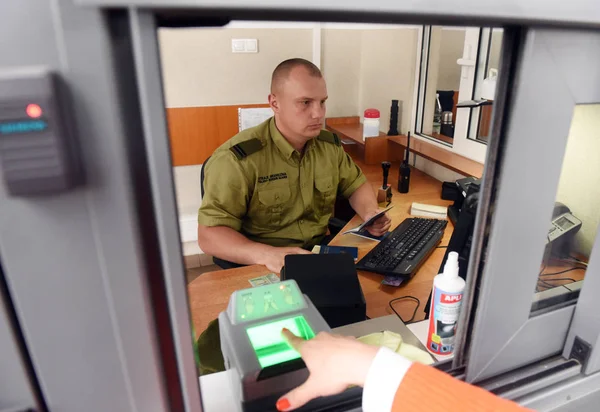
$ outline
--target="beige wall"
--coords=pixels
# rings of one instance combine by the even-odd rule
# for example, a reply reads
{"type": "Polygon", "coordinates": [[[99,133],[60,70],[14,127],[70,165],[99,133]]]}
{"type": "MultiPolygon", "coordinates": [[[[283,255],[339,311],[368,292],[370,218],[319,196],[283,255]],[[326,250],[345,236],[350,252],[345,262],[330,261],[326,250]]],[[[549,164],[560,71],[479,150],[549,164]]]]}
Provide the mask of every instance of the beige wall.
{"type": "Polygon", "coordinates": [[[425,93],[424,107],[422,127],[422,133],[431,134],[433,130],[433,119],[435,110],[438,85],[438,78],[440,67],[440,51],[442,35],[442,28],[438,26],[432,26],[430,34],[428,63],[425,93]]]}
{"type": "Polygon", "coordinates": [[[458,91],[460,84],[461,66],[457,64],[457,59],[461,58],[463,54],[465,35],[465,29],[441,29],[441,35],[439,53],[440,53],[439,64],[437,90],[451,90],[458,91]]]}
{"type": "MultiPolygon", "coordinates": [[[[489,55],[488,68],[492,68],[499,69],[499,64],[503,35],[503,31],[500,29],[494,29],[491,36],[491,41],[489,55]]],[[[487,77],[489,73],[485,73],[485,77],[487,77]]]]}
{"type": "Polygon", "coordinates": [[[375,108],[381,111],[380,130],[384,132],[388,132],[389,126],[391,99],[400,99],[402,106],[401,119],[399,127],[401,133],[405,133],[409,130],[414,88],[415,66],[417,39],[417,28],[398,28],[396,29],[370,30],[364,30],[362,34],[361,51],[361,68],[359,98],[359,114],[363,113],[366,108],[375,108]]]}
{"type": "Polygon", "coordinates": [[[230,29],[218,28],[202,29],[159,29],[159,43],[166,103],[167,107],[205,106],[222,105],[266,103],[270,85],[270,75],[277,64],[286,59],[294,57],[300,57],[312,60],[312,29],[230,29]],[[231,42],[232,38],[258,38],[259,53],[231,53],[231,42]]]}
{"type": "MultiPolygon", "coordinates": [[[[269,90],[270,74],[278,63],[290,57],[301,57],[312,60],[312,29],[229,29],[217,28],[213,29],[159,29],[159,41],[166,103],[166,107],[178,107],[260,103],[266,102],[269,90]],[[231,38],[258,38],[259,54],[231,53],[231,38]]],[[[381,130],[387,132],[389,125],[389,110],[392,98],[400,100],[402,105],[400,130],[404,132],[409,128],[414,80],[417,28],[396,28],[383,30],[343,29],[322,29],[322,56],[321,66],[328,85],[329,100],[327,106],[329,117],[359,115],[368,107],[374,107],[382,111],[381,130]]]]}
{"type": "Polygon", "coordinates": [[[361,46],[362,30],[346,29],[323,29],[321,35],[321,68],[327,82],[328,92],[327,117],[337,117],[359,115],[359,92],[361,76],[361,46]]]}
{"type": "Polygon", "coordinates": [[[458,91],[460,85],[461,67],[456,62],[462,56],[464,47],[465,33],[465,29],[450,29],[437,26],[433,26],[431,30],[430,43],[429,64],[427,73],[426,94],[423,120],[423,127],[422,132],[429,135],[432,131],[436,97],[437,90],[451,90],[458,91]]]}
{"type": "Polygon", "coordinates": [[[600,127],[600,104],[592,105],[577,105],[575,108],[563,163],[557,195],[557,201],[563,203],[569,207],[574,215],[582,221],[582,226],[575,238],[575,251],[589,257],[600,222],[600,138],[598,134],[600,127]]]}

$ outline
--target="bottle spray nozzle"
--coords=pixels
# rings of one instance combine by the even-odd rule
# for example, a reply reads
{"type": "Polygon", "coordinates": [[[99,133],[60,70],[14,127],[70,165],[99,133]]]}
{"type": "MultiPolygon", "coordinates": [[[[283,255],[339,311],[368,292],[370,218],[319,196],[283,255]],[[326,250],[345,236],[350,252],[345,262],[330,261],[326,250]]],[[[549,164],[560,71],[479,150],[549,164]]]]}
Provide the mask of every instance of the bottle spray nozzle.
{"type": "Polygon", "coordinates": [[[458,277],[458,272],[459,268],[458,263],[458,253],[453,251],[448,254],[448,257],[446,262],[444,266],[444,272],[443,272],[445,276],[453,277],[458,277]]]}

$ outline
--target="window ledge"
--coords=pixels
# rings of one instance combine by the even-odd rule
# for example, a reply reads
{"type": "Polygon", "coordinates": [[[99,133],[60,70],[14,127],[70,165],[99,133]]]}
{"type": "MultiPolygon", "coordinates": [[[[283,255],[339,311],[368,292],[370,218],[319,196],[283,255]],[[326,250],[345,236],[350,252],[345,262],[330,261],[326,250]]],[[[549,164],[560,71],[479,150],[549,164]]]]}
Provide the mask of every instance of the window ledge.
{"type": "MultiPolygon", "coordinates": [[[[484,165],[473,160],[436,146],[423,140],[412,138],[411,143],[410,151],[424,158],[441,165],[451,170],[466,176],[472,176],[480,178],[483,173],[484,165]]],[[[407,136],[388,136],[388,144],[400,145],[402,148],[406,148],[407,142],[407,136]]]]}

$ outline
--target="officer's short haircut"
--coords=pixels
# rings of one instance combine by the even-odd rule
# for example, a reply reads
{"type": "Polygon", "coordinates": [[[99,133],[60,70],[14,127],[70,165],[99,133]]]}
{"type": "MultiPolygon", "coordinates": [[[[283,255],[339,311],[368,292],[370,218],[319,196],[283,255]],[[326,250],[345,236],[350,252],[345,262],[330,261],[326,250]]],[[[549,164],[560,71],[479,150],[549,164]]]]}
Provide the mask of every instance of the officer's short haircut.
{"type": "Polygon", "coordinates": [[[321,72],[319,68],[311,62],[305,59],[299,58],[293,58],[284,61],[279,64],[275,69],[272,75],[271,86],[271,91],[273,92],[275,85],[279,83],[288,77],[291,70],[295,68],[300,66],[306,68],[310,76],[321,78],[323,77],[321,72]]]}

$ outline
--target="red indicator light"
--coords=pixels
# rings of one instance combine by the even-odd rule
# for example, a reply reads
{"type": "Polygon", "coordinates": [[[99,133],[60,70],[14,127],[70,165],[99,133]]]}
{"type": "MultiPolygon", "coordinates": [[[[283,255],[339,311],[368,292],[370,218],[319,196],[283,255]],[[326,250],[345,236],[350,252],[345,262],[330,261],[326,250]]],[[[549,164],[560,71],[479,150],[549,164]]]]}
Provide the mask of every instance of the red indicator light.
{"type": "Polygon", "coordinates": [[[42,114],[42,110],[40,106],[36,104],[28,104],[26,108],[26,112],[29,117],[34,118],[39,118],[42,114]]]}

